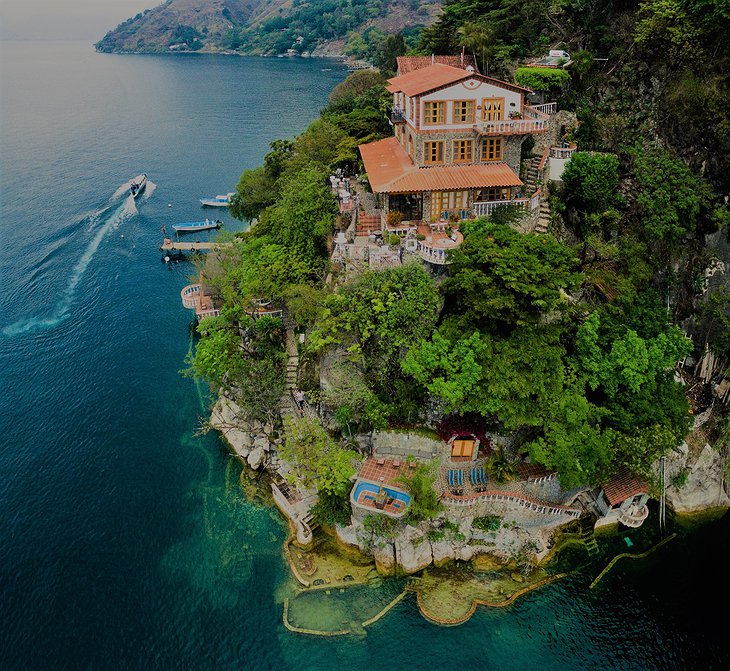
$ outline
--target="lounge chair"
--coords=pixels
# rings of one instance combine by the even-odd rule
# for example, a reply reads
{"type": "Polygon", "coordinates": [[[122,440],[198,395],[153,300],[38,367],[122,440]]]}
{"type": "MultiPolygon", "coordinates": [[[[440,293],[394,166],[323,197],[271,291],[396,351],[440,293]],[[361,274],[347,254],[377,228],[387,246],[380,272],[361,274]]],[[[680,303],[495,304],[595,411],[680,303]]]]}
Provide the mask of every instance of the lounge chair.
{"type": "Polygon", "coordinates": [[[450,487],[454,487],[454,471],[449,469],[448,474],[448,483],[450,487]]]}
{"type": "Polygon", "coordinates": [[[458,476],[458,484],[461,486],[463,486],[463,472],[462,470],[458,470],[457,472],[458,476]]]}

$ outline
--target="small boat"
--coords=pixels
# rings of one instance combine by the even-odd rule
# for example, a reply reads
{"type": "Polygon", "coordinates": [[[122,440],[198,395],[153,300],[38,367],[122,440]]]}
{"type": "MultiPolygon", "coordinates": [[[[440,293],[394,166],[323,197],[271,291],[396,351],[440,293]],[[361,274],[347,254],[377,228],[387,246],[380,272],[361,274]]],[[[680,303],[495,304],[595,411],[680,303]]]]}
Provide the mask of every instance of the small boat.
{"type": "Polygon", "coordinates": [[[130,183],[130,194],[135,200],[142,193],[146,185],[147,179],[147,174],[141,174],[133,179],[130,183]]]}
{"type": "Polygon", "coordinates": [[[235,192],[231,192],[224,195],[216,195],[215,198],[204,198],[200,200],[202,206],[215,207],[226,207],[230,205],[232,197],[235,195],[235,192]]]}
{"type": "Polygon", "coordinates": [[[181,223],[173,226],[173,228],[176,233],[181,233],[194,232],[220,228],[223,222],[219,220],[211,220],[207,219],[204,221],[181,223]]]}

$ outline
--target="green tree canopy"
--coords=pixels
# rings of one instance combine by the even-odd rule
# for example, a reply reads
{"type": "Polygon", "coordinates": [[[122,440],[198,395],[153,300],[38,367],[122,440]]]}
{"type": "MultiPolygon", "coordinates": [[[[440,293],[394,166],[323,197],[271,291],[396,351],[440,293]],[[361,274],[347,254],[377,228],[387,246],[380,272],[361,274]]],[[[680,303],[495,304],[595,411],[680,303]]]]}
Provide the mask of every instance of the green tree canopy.
{"type": "Polygon", "coordinates": [[[552,89],[558,89],[562,87],[570,81],[570,74],[565,70],[561,69],[537,67],[520,67],[515,72],[514,79],[519,84],[530,89],[537,91],[546,91],[552,89]]]}
{"type": "Polygon", "coordinates": [[[574,252],[568,247],[548,235],[522,234],[507,225],[492,223],[482,219],[462,225],[465,236],[463,244],[452,253],[448,277],[444,284],[450,310],[462,316],[461,324],[489,328],[495,324],[516,325],[535,323],[546,313],[565,304],[564,292],[572,290],[578,285],[580,277],[573,269],[577,262],[574,252]]]}
{"type": "Polygon", "coordinates": [[[560,342],[561,328],[554,326],[517,328],[506,338],[475,332],[451,342],[438,332],[409,351],[402,365],[404,372],[412,376],[427,389],[429,393],[443,402],[446,411],[475,412],[503,423],[509,430],[526,425],[541,425],[544,407],[555,397],[561,394],[565,377],[563,360],[564,350],[560,342]]]}
{"type": "Polygon", "coordinates": [[[349,489],[351,476],[355,474],[354,462],[359,457],[355,452],[342,449],[317,420],[306,418],[296,420],[287,417],[284,422],[285,441],[279,452],[281,458],[293,466],[287,477],[290,483],[311,487],[330,495],[340,495],[349,489]]]}
{"type": "Polygon", "coordinates": [[[637,219],[644,234],[652,242],[661,242],[669,248],[678,246],[695,231],[702,215],[708,215],[711,193],[706,183],[695,175],[681,162],[672,158],[665,151],[636,148],[633,152],[635,178],[639,188],[636,197],[637,219]]]}

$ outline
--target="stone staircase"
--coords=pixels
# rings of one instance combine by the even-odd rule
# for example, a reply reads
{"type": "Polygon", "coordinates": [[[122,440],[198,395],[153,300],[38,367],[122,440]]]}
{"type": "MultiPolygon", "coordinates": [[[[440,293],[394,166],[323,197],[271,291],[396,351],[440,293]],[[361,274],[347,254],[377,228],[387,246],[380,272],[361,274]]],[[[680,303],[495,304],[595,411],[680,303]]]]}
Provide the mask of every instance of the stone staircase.
{"type": "MultiPolygon", "coordinates": [[[[542,158],[541,156],[533,156],[529,161],[526,166],[524,184],[525,182],[525,190],[528,197],[532,196],[538,189],[543,188],[537,182],[539,174],[539,168],[542,158]]],[[[541,197],[539,210],[536,221],[532,229],[534,232],[543,233],[548,233],[550,218],[550,207],[547,198],[541,197]]]]}
{"type": "Polygon", "coordinates": [[[287,354],[286,373],[286,383],[285,390],[280,403],[282,418],[286,416],[300,417],[300,413],[293,397],[293,393],[297,387],[297,383],[299,360],[295,334],[292,325],[288,323],[286,325],[286,350],[287,354]]]}
{"type": "Polygon", "coordinates": [[[541,198],[537,223],[534,230],[539,233],[547,233],[549,228],[550,220],[550,206],[547,198],[541,198]]]}
{"type": "Polygon", "coordinates": [[[593,530],[589,528],[585,527],[580,531],[580,536],[588,552],[589,556],[594,557],[599,554],[599,549],[593,530]]]}
{"type": "Polygon", "coordinates": [[[527,195],[530,196],[537,190],[538,169],[541,159],[539,156],[533,156],[527,164],[527,168],[525,172],[525,187],[527,195]]]}
{"type": "MultiPolygon", "coordinates": [[[[542,186],[537,183],[540,173],[540,163],[542,160],[542,156],[534,156],[523,164],[524,170],[525,193],[529,199],[536,191],[542,190],[542,186]]],[[[547,233],[550,220],[550,205],[547,199],[540,196],[540,207],[539,211],[531,216],[531,224],[527,230],[531,230],[537,233],[547,233]]]]}
{"type": "Polygon", "coordinates": [[[366,236],[375,231],[380,231],[382,227],[380,215],[372,215],[360,214],[357,221],[356,234],[358,236],[366,236]]]}

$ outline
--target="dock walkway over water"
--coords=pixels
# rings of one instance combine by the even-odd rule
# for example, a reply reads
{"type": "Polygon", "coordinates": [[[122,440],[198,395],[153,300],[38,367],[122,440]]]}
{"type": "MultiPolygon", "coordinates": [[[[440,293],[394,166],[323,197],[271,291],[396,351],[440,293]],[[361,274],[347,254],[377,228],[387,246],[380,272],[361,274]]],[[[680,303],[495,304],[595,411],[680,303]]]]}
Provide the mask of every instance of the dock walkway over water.
{"type": "Polygon", "coordinates": [[[166,238],[160,248],[161,251],[177,251],[181,252],[186,251],[209,251],[223,246],[227,243],[203,242],[179,242],[166,238]]]}

